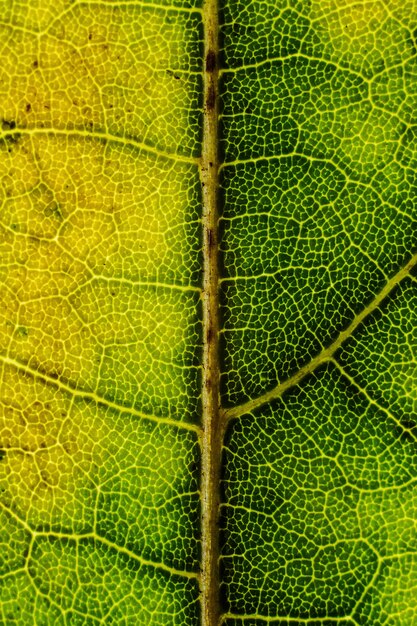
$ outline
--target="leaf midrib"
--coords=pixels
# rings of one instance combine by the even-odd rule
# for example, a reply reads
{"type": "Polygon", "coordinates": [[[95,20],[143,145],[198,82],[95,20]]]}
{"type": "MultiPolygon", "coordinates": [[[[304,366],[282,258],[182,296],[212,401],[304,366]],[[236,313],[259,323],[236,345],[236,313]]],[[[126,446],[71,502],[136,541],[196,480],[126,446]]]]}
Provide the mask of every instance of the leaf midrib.
{"type": "Polygon", "coordinates": [[[218,81],[219,26],[217,0],[205,0],[203,7],[204,51],[203,85],[204,95],[202,157],[199,167],[202,192],[203,252],[203,358],[202,381],[202,435],[200,439],[201,447],[201,505],[201,566],[200,589],[201,626],[217,626],[220,618],[219,585],[219,522],[221,453],[223,437],[224,423],[221,419],[220,410],[219,377],[220,373],[218,344],[219,338],[219,322],[218,217],[219,213],[218,200],[218,81]]]}

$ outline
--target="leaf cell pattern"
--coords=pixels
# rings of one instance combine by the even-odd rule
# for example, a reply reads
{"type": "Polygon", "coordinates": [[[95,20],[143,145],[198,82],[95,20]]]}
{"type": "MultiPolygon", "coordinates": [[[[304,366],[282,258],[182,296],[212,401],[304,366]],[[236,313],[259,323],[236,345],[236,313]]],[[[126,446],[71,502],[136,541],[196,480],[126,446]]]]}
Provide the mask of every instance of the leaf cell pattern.
{"type": "MultiPolygon", "coordinates": [[[[0,624],[22,626],[165,625],[196,626],[201,623],[201,559],[205,538],[200,503],[206,499],[202,479],[204,348],[204,197],[201,174],[204,162],[205,70],[204,43],[212,2],[173,0],[5,0],[0,19],[0,202],[0,624]]],[[[221,479],[219,621],[202,626],[289,626],[412,626],[416,619],[417,550],[416,219],[417,4],[412,0],[270,0],[222,0],[219,7],[219,251],[213,258],[220,270],[220,343],[219,366],[221,401],[218,427],[224,430],[221,479]]]]}

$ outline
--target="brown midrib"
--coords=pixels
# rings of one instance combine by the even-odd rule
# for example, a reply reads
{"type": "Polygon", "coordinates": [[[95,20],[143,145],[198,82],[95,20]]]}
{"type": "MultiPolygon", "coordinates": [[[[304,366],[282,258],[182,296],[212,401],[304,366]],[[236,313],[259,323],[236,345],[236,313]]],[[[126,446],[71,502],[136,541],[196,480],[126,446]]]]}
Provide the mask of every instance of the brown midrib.
{"type": "Polygon", "coordinates": [[[218,216],[218,75],[218,9],[217,0],[205,0],[203,8],[204,43],[204,100],[202,156],[200,164],[200,177],[202,188],[203,216],[203,364],[202,397],[203,401],[201,451],[201,542],[202,548],[200,588],[201,616],[201,626],[217,626],[220,618],[219,595],[219,522],[221,452],[223,435],[220,419],[218,334],[219,334],[218,216]]]}

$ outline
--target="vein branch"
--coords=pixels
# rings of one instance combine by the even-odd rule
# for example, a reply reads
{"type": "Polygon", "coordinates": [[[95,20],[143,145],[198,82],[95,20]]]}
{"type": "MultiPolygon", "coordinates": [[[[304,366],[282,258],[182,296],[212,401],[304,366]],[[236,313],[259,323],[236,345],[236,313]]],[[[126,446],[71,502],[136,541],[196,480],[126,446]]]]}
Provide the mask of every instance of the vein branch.
{"type": "Polygon", "coordinates": [[[313,372],[323,363],[331,360],[335,353],[347,339],[351,337],[360,324],[379,307],[383,300],[390,295],[393,290],[402,280],[408,276],[417,263],[417,253],[415,253],[405,265],[395,274],[389,279],[381,290],[367,306],[353,318],[351,322],[328,347],[324,348],[321,352],[292,376],[258,397],[236,406],[222,411],[222,415],[226,421],[239,417],[258,408],[263,405],[277,398],[281,397],[284,392],[301,382],[304,377],[313,372]]]}
{"type": "Polygon", "coordinates": [[[342,376],[364,396],[369,404],[372,405],[379,410],[383,412],[401,429],[403,433],[406,433],[416,442],[416,436],[413,431],[413,430],[407,427],[390,411],[372,397],[365,388],[360,385],[335,358],[330,358],[329,361],[338,369],[342,376]]]}
{"type": "Polygon", "coordinates": [[[102,544],[125,555],[139,563],[140,565],[164,571],[174,576],[198,580],[199,576],[197,572],[183,570],[164,564],[166,563],[154,561],[143,557],[141,555],[94,532],[76,533],[61,532],[52,530],[45,530],[39,531],[29,525],[23,518],[16,514],[14,510],[0,501],[0,506],[6,513],[12,517],[31,535],[32,541],[39,537],[62,539],[67,539],[79,542],[91,540],[102,544]]]}

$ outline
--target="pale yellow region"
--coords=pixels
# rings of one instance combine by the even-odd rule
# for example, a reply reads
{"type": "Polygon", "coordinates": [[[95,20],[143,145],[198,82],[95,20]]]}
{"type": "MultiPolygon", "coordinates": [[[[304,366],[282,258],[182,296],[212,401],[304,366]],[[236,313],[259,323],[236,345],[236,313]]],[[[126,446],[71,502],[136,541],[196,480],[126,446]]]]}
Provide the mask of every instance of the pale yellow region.
{"type": "MultiPolygon", "coordinates": [[[[36,136],[21,135],[14,144],[6,141],[0,147],[0,158],[4,166],[0,174],[0,222],[12,232],[28,235],[33,238],[42,239],[53,259],[55,250],[64,257],[70,255],[73,264],[77,259],[84,264],[85,271],[91,271],[96,275],[116,275],[132,280],[167,281],[167,274],[177,277],[179,283],[190,271],[188,234],[185,223],[189,206],[188,190],[195,174],[189,167],[144,153],[121,144],[64,136],[36,136]]],[[[19,248],[23,251],[26,245],[19,237],[19,248]]]]}
{"type": "Polygon", "coordinates": [[[0,175],[0,199],[2,207],[2,216],[7,200],[16,196],[23,197],[29,191],[35,187],[39,179],[39,170],[36,162],[36,158],[32,155],[32,144],[29,137],[24,137],[17,141],[13,135],[8,138],[0,140],[0,160],[1,164],[0,175]]]}
{"type": "Polygon", "coordinates": [[[400,0],[391,0],[387,2],[380,0],[313,0],[311,7],[311,16],[318,23],[325,49],[336,63],[342,60],[347,61],[351,67],[361,71],[381,70],[381,60],[388,66],[398,63],[410,57],[412,52],[408,41],[410,34],[397,18],[403,8],[404,2],[400,0]]]}
{"type": "Polygon", "coordinates": [[[108,144],[98,141],[85,141],[56,137],[36,143],[37,154],[42,166],[43,177],[49,187],[53,188],[55,199],[64,220],[59,230],[58,242],[76,258],[82,259],[95,275],[118,276],[130,280],[167,281],[167,273],[178,276],[177,280],[181,283],[181,274],[185,273],[189,253],[185,223],[189,210],[188,189],[192,180],[189,167],[118,144],[108,144]]]}
{"type": "MultiPolygon", "coordinates": [[[[142,153],[124,145],[74,137],[21,135],[13,142],[6,141],[0,148],[0,156],[4,167],[0,173],[0,251],[3,259],[0,270],[3,298],[0,314],[0,350],[28,364],[32,368],[77,384],[90,391],[96,390],[104,346],[91,320],[86,324],[72,298],[80,289],[96,298],[91,282],[95,277],[116,278],[130,290],[150,282],[188,284],[191,257],[184,217],[189,209],[188,192],[190,167],[142,153]]],[[[158,294],[154,291],[150,302],[145,296],[147,313],[143,313],[139,302],[132,306],[129,315],[141,320],[144,336],[161,340],[161,324],[156,324],[157,310],[167,328],[163,335],[172,334],[169,341],[164,339],[159,352],[160,360],[166,363],[175,347],[176,329],[181,335],[190,318],[183,311],[181,302],[165,304],[158,301],[158,294]]],[[[108,331],[108,342],[119,341],[117,325],[102,316],[99,306],[95,314],[108,331]]],[[[134,362],[143,364],[136,371],[146,379],[153,368],[145,362],[150,350],[134,362]]],[[[177,392],[178,377],[169,375],[170,385],[174,377],[177,392]]],[[[180,339],[177,351],[184,346],[180,339]]],[[[114,301],[109,290],[108,299],[114,301]]],[[[119,314],[126,315],[127,308],[119,314]]]]}
{"type": "Polygon", "coordinates": [[[178,413],[184,418],[184,410],[188,407],[190,391],[187,387],[186,368],[184,364],[184,356],[189,348],[189,329],[195,315],[194,302],[187,297],[149,289],[137,288],[113,282],[96,281],[78,291],[71,299],[71,303],[90,330],[92,335],[103,348],[100,364],[98,391],[100,395],[114,399],[119,403],[143,407],[162,416],[178,413]]]}
{"type": "Polygon", "coordinates": [[[0,447],[5,455],[0,462],[0,481],[1,501],[29,523],[62,523],[80,527],[91,521],[93,501],[93,470],[100,462],[101,449],[95,438],[87,435],[81,415],[71,409],[71,399],[53,387],[49,387],[39,380],[24,375],[13,368],[4,367],[0,405],[0,447]],[[83,484],[85,488],[81,499],[79,489],[83,484]]]}
{"type": "Polygon", "coordinates": [[[49,0],[2,0],[2,18],[4,22],[10,22],[21,27],[40,31],[44,28],[55,18],[73,4],[73,0],[55,0],[52,2],[49,0]]]}
{"type": "Polygon", "coordinates": [[[1,255],[0,278],[2,298],[2,306],[0,314],[0,351],[5,354],[16,356],[35,369],[40,369],[54,376],[63,376],[69,379],[85,375],[86,386],[95,374],[92,349],[85,345],[88,332],[68,305],[66,297],[92,276],[84,262],[75,258],[70,250],[66,250],[56,238],[63,221],[63,217],[53,188],[45,177],[31,138],[27,136],[18,139],[16,143],[5,142],[0,148],[0,156],[3,167],[0,173],[0,251],[1,255]]]}
{"type": "MultiPolygon", "coordinates": [[[[185,64],[188,58],[185,27],[180,20],[168,19],[166,13],[128,4],[121,7],[102,4],[92,6],[75,4],[71,10],[61,11],[59,19],[48,20],[41,34],[6,26],[0,26],[0,40],[3,44],[0,72],[0,119],[15,122],[17,127],[98,130],[102,132],[132,137],[170,152],[176,152],[189,142],[188,118],[191,105],[191,84],[184,74],[179,80],[171,70],[185,64]]],[[[16,12],[21,16],[27,11],[29,25],[34,8],[30,3],[17,2],[16,12]]],[[[56,2],[41,1],[44,16],[56,14],[56,2]]],[[[66,2],[64,7],[69,8],[71,3],[66,2]]]]}

